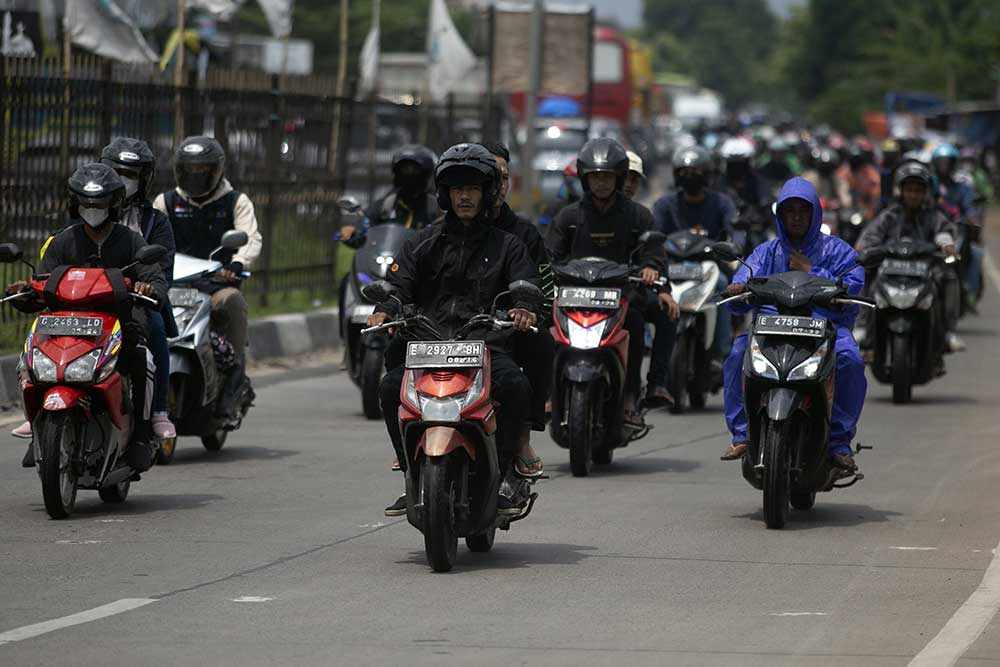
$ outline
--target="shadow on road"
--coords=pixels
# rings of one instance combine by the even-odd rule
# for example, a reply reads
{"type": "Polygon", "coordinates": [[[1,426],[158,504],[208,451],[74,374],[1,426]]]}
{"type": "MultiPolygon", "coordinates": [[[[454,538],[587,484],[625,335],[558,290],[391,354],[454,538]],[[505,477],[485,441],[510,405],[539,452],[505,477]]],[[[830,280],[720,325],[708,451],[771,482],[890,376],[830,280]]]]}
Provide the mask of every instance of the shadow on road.
{"type": "Polygon", "coordinates": [[[959,328],[959,334],[964,337],[973,338],[989,338],[996,337],[997,333],[995,330],[986,328],[978,328],[972,327],[970,328],[959,328]]]}
{"type": "MultiPolygon", "coordinates": [[[[904,409],[910,406],[921,406],[936,405],[940,406],[961,405],[974,405],[980,402],[974,395],[954,395],[916,394],[920,390],[915,388],[911,403],[895,406],[899,408],[904,409]]],[[[865,400],[882,404],[893,405],[892,396],[884,395],[874,397],[870,396],[865,400]]]]}
{"type": "MultiPolygon", "coordinates": [[[[70,522],[75,517],[92,517],[96,515],[105,515],[111,518],[123,516],[140,515],[156,512],[167,511],[197,509],[204,507],[213,502],[225,498],[215,494],[144,494],[134,485],[125,503],[121,504],[107,504],[100,501],[96,493],[80,492],[70,522]]],[[[32,511],[45,512],[44,506],[40,505],[32,511]]]]}
{"type": "Polygon", "coordinates": [[[216,452],[206,450],[199,446],[178,448],[173,460],[168,467],[191,464],[212,464],[231,463],[256,460],[279,460],[300,454],[299,450],[277,449],[254,446],[241,446],[225,447],[221,450],[216,452]]]}
{"type": "MultiPolygon", "coordinates": [[[[702,464],[697,461],[639,455],[617,459],[610,465],[594,465],[590,475],[600,477],[631,476],[664,473],[687,473],[700,468],[702,464]]],[[[553,476],[571,476],[571,469],[568,462],[563,462],[547,468],[553,476]]]]}
{"type": "MultiPolygon", "coordinates": [[[[464,541],[460,541],[458,558],[450,577],[465,572],[474,572],[478,570],[492,570],[517,569],[541,565],[573,565],[596,554],[585,553],[591,551],[596,551],[597,547],[577,545],[529,542],[523,543],[504,542],[505,533],[498,530],[495,544],[489,553],[474,553],[464,547],[464,541]]],[[[425,551],[412,551],[406,560],[397,561],[397,564],[413,564],[428,567],[425,551]]]]}
{"type": "MultiPolygon", "coordinates": [[[[835,527],[850,527],[870,523],[882,523],[890,521],[893,517],[902,516],[899,512],[877,509],[867,505],[844,503],[835,503],[823,504],[823,494],[817,494],[817,501],[813,509],[806,511],[790,509],[787,522],[784,530],[805,530],[835,527]]],[[[763,529],[764,518],[762,510],[758,508],[755,512],[733,516],[736,517],[760,522],[763,529]]]]}

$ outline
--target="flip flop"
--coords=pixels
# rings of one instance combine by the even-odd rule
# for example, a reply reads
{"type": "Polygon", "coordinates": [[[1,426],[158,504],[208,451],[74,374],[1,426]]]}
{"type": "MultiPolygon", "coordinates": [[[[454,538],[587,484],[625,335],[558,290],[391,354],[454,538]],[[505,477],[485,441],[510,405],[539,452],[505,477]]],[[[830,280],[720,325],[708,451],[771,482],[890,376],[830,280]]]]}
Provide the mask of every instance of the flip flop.
{"type": "Polygon", "coordinates": [[[391,466],[391,470],[394,471],[401,471],[401,468],[398,459],[394,459],[391,466]]]}
{"type": "Polygon", "coordinates": [[[527,478],[536,478],[540,477],[544,474],[544,470],[541,468],[534,472],[523,472],[518,466],[518,461],[526,467],[529,467],[537,463],[541,463],[543,461],[538,456],[526,458],[520,455],[516,455],[514,468],[516,473],[521,476],[527,478]]]}

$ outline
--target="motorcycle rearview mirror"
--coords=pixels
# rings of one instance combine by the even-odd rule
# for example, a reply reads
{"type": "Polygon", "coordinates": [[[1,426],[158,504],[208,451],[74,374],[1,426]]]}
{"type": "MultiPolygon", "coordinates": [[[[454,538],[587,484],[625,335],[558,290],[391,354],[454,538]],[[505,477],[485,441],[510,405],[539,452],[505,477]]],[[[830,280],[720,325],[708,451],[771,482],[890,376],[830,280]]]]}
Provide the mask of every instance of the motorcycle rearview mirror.
{"type": "Polygon", "coordinates": [[[136,254],[136,262],[145,265],[151,265],[156,263],[163,259],[167,254],[167,250],[164,246],[155,244],[142,247],[136,254]]]}
{"type": "Polygon", "coordinates": [[[385,280],[379,280],[365,285],[361,291],[365,299],[371,302],[380,303],[394,297],[395,288],[385,280]]]}
{"type": "Polygon", "coordinates": [[[539,287],[528,281],[524,280],[519,280],[511,283],[508,287],[509,292],[515,302],[530,303],[534,305],[540,304],[543,301],[544,295],[542,291],[539,287]]]}
{"type": "Polygon", "coordinates": [[[243,247],[249,242],[249,238],[246,232],[239,230],[229,230],[222,235],[220,242],[221,248],[234,250],[243,247]]]}
{"type": "Polygon", "coordinates": [[[739,261],[739,255],[737,247],[733,243],[727,242],[718,242],[711,245],[710,248],[711,252],[718,258],[724,261],[739,261]]]}
{"type": "Polygon", "coordinates": [[[15,243],[4,243],[0,245],[0,263],[13,263],[19,261],[23,258],[23,252],[15,243]]]}
{"type": "Polygon", "coordinates": [[[357,213],[361,210],[361,206],[358,200],[352,196],[346,196],[338,200],[337,204],[339,208],[345,212],[352,213],[357,213]]]}
{"type": "Polygon", "coordinates": [[[884,248],[876,247],[866,248],[858,252],[856,261],[857,265],[867,268],[875,268],[884,260],[887,254],[884,248]]]}
{"type": "Polygon", "coordinates": [[[663,244],[668,239],[665,233],[653,230],[649,230],[642,233],[638,239],[641,244],[650,246],[663,244]]]}

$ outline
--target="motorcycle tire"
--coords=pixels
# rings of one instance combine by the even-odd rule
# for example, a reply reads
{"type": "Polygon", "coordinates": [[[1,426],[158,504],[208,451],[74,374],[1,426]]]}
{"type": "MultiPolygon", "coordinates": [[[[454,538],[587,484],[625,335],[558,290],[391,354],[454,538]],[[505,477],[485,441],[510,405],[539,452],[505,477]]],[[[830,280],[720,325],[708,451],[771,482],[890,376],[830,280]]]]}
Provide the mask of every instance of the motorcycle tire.
{"type": "Polygon", "coordinates": [[[573,383],[569,389],[568,403],[569,407],[568,422],[568,434],[571,472],[574,477],[586,477],[591,472],[594,434],[594,403],[592,399],[593,392],[591,383],[573,383]]]}
{"type": "Polygon", "coordinates": [[[126,501],[130,488],[131,481],[127,479],[119,483],[109,487],[103,487],[98,490],[99,497],[103,502],[111,504],[120,504],[126,501]]]}
{"type": "Polygon", "coordinates": [[[421,480],[425,502],[423,513],[423,530],[425,545],[425,552],[430,566],[436,572],[447,572],[453,568],[457,554],[457,535],[454,508],[456,481],[452,473],[451,456],[429,458],[424,461],[421,473],[421,480]]]}
{"type": "Polygon", "coordinates": [[[767,529],[781,529],[786,525],[790,497],[790,482],[788,452],[788,443],[784,442],[782,424],[768,421],[764,437],[764,464],[763,512],[767,529]]]}
{"type": "Polygon", "coordinates": [[[496,530],[496,526],[490,528],[487,532],[480,534],[466,536],[465,541],[467,546],[470,551],[478,553],[485,553],[491,550],[495,540],[496,530]]]}
{"type": "Polygon", "coordinates": [[[216,430],[218,431],[203,435],[200,438],[205,449],[209,451],[218,451],[222,449],[227,439],[229,432],[223,429],[216,430]]]}
{"type": "Polygon", "coordinates": [[[360,377],[360,383],[363,411],[366,418],[372,420],[381,418],[382,414],[379,393],[379,387],[383,372],[383,356],[380,350],[368,349],[365,354],[362,361],[360,377]]]}
{"type": "Polygon", "coordinates": [[[74,508],[77,491],[77,478],[71,468],[70,462],[75,448],[73,424],[69,414],[65,413],[49,414],[41,424],[40,433],[41,461],[38,465],[41,478],[44,503],[47,512],[52,519],[64,519],[70,516],[74,508]]]}
{"type": "Polygon", "coordinates": [[[905,404],[910,402],[912,398],[912,390],[911,369],[909,361],[909,350],[908,339],[903,336],[895,335],[892,341],[892,399],[894,404],[905,404]]]}
{"type": "Polygon", "coordinates": [[[800,511],[806,511],[812,509],[815,503],[816,496],[816,492],[809,492],[793,491],[790,495],[790,503],[793,508],[800,511]]]}
{"type": "Polygon", "coordinates": [[[687,334],[681,334],[677,339],[670,360],[670,382],[673,391],[674,403],[670,410],[674,414],[682,414],[686,411],[688,403],[688,389],[690,356],[688,352],[691,340],[687,334]]]}

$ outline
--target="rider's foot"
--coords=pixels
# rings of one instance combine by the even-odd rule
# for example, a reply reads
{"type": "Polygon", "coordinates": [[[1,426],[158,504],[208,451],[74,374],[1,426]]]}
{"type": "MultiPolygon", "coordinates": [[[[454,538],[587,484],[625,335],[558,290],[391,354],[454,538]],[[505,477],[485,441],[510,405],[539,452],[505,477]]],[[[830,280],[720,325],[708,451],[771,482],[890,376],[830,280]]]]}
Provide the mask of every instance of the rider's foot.
{"type": "Polygon", "coordinates": [[[165,440],[177,437],[176,429],[166,413],[154,413],[151,420],[151,423],[154,434],[159,440],[165,440]]]}
{"type": "Polygon", "coordinates": [[[848,472],[853,472],[857,471],[858,467],[852,454],[848,453],[844,454],[834,454],[830,457],[832,465],[848,472]]]}
{"type": "Polygon", "coordinates": [[[644,400],[644,407],[651,408],[655,408],[670,407],[674,405],[674,398],[666,387],[650,384],[647,390],[646,396],[644,400]]]}
{"type": "Polygon", "coordinates": [[[635,428],[644,428],[646,425],[643,413],[633,408],[631,409],[626,409],[624,413],[624,425],[635,428]]]}
{"type": "Polygon", "coordinates": [[[531,430],[529,426],[525,425],[518,434],[517,453],[515,454],[514,467],[515,472],[523,477],[530,478],[535,478],[543,475],[543,465],[541,460],[533,448],[530,441],[531,434],[531,430]]]}
{"type": "Polygon", "coordinates": [[[406,494],[402,494],[393,504],[385,508],[384,512],[385,516],[392,517],[405,515],[407,511],[406,499],[407,500],[406,494]]]}
{"type": "Polygon", "coordinates": [[[948,332],[946,335],[946,348],[948,352],[959,352],[964,351],[967,347],[965,343],[958,335],[953,332],[948,332]]]}
{"type": "Polygon", "coordinates": [[[748,443],[745,442],[731,443],[720,459],[725,461],[742,459],[746,454],[748,447],[748,443]]]}
{"type": "Polygon", "coordinates": [[[26,421],[19,426],[11,431],[11,435],[16,438],[25,439],[32,439],[32,427],[30,421],[26,421]]]}

